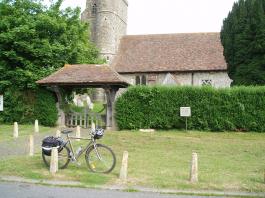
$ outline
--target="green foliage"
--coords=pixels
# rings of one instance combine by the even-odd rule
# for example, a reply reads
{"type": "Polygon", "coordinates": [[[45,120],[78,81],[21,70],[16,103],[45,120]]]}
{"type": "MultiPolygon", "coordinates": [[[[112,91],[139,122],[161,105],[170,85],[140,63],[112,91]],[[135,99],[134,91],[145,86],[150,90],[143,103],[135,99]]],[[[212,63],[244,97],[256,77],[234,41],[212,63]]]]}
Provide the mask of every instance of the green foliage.
{"type": "Polygon", "coordinates": [[[265,87],[235,87],[231,89],[217,89],[210,87],[158,87],[137,86],[132,87],[117,100],[116,105],[116,118],[119,129],[135,129],[144,128],[167,129],[173,128],[180,129],[185,129],[185,118],[180,117],[180,107],[190,106],[192,111],[192,117],[188,119],[188,128],[195,130],[218,131],[265,131],[265,110],[260,107],[265,106],[265,87]]]}
{"type": "Polygon", "coordinates": [[[51,92],[42,89],[37,92],[35,105],[34,106],[34,118],[39,120],[40,124],[44,126],[55,126],[57,120],[58,114],[57,109],[55,104],[56,102],[55,97],[51,92]]]}
{"type": "Polygon", "coordinates": [[[19,90],[36,88],[35,81],[47,76],[66,63],[72,64],[81,63],[94,63],[99,62],[97,57],[98,53],[96,49],[88,40],[88,26],[80,21],[80,8],[72,9],[68,8],[63,11],[59,10],[62,1],[57,1],[48,8],[44,7],[39,1],[29,0],[2,0],[0,3],[0,70],[1,74],[0,79],[0,92],[9,88],[9,86],[14,86],[19,90]]]}
{"type": "Polygon", "coordinates": [[[233,85],[264,85],[265,83],[265,16],[264,18],[265,10],[265,0],[240,0],[234,4],[232,10],[224,21],[223,26],[221,32],[221,40],[224,47],[224,55],[226,60],[228,64],[228,72],[231,79],[233,79],[233,85]]]}
{"type": "Polygon", "coordinates": [[[6,103],[5,111],[1,116],[2,121],[10,122],[14,121],[31,122],[35,114],[39,111],[40,118],[47,118],[44,125],[53,125],[55,121],[54,113],[55,113],[53,101],[54,102],[53,96],[44,95],[44,92],[37,93],[39,89],[35,82],[49,75],[57,70],[66,63],[72,64],[87,63],[99,63],[103,61],[98,58],[98,51],[88,39],[88,24],[80,22],[80,8],[60,10],[62,0],[52,1],[54,2],[49,8],[42,5],[41,0],[0,0],[0,93],[4,95],[6,103]],[[36,97],[43,95],[42,100],[48,100],[41,102],[40,100],[32,101],[30,95],[32,93],[36,94],[36,97]],[[45,106],[35,106],[35,103],[45,106]],[[48,115],[43,113],[52,113],[48,115]],[[29,97],[29,100],[24,99],[29,97]]]}
{"type": "Polygon", "coordinates": [[[39,123],[45,126],[55,126],[57,119],[57,109],[55,103],[55,96],[50,92],[44,89],[40,89],[36,91],[25,91],[23,92],[14,90],[10,90],[4,93],[4,111],[0,113],[0,122],[4,123],[8,123],[19,122],[20,124],[25,123],[34,123],[34,119],[39,119],[39,123]]]}

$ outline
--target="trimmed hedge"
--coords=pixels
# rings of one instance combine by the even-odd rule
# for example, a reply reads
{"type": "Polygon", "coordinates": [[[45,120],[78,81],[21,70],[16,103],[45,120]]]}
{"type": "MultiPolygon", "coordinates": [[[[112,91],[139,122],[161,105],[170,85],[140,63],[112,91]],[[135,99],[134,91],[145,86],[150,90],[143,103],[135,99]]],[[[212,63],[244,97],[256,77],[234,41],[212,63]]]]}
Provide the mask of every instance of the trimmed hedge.
{"type": "Polygon", "coordinates": [[[265,131],[265,87],[237,87],[222,89],[217,89],[210,87],[173,87],[157,86],[153,87],[147,86],[135,86],[128,89],[122,96],[117,99],[116,106],[116,118],[119,129],[136,129],[143,128],[166,129],[185,129],[185,118],[180,117],[180,107],[185,106],[191,106],[192,117],[188,119],[188,128],[194,130],[219,131],[265,131]]]}
{"type": "Polygon", "coordinates": [[[39,89],[35,91],[30,90],[24,91],[18,91],[10,89],[4,93],[4,111],[0,113],[0,123],[6,123],[10,124],[14,122],[18,122],[21,124],[30,124],[34,123],[34,120],[38,119],[40,124],[46,126],[55,126],[57,120],[58,112],[56,106],[56,100],[54,94],[44,89],[39,89]]]}

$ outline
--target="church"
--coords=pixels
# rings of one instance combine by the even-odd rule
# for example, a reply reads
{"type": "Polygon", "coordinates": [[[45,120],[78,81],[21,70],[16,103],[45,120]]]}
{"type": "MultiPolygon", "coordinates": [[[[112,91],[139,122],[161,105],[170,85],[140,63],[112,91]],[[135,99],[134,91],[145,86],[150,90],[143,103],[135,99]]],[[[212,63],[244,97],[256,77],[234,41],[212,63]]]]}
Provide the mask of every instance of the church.
{"type": "Polygon", "coordinates": [[[183,33],[154,35],[126,35],[127,23],[127,18],[128,0],[87,0],[86,4],[86,8],[82,14],[81,20],[90,23],[90,38],[100,50],[101,56],[105,58],[108,64],[124,78],[128,83],[133,84],[152,85],[156,84],[171,85],[193,85],[195,86],[208,85],[219,88],[224,87],[229,87],[232,82],[227,73],[227,65],[223,55],[223,49],[220,39],[220,33],[183,33]]]}

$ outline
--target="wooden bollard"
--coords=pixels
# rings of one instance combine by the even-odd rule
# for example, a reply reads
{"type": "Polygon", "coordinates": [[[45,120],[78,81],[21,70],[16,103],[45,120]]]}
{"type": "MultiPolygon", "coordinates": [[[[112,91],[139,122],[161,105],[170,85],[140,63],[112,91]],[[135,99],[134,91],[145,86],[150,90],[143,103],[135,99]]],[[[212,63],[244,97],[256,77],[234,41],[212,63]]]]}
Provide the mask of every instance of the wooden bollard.
{"type": "Polygon", "coordinates": [[[265,170],[264,170],[263,174],[263,178],[264,180],[263,180],[265,184],[265,170]]]}
{"type": "Polygon", "coordinates": [[[92,122],[91,125],[91,131],[94,132],[95,132],[96,127],[94,122],[92,122]]]}
{"type": "MultiPolygon", "coordinates": [[[[81,133],[80,126],[77,126],[76,129],[76,138],[80,138],[81,137],[81,133]]],[[[77,139],[77,141],[80,141],[80,139],[77,139]]]]}
{"type": "Polygon", "coordinates": [[[29,156],[34,156],[34,136],[32,135],[30,135],[29,140],[29,156]]]}
{"type": "Polygon", "coordinates": [[[198,157],[197,153],[193,152],[195,153],[192,153],[192,158],[190,172],[190,182],[194,183],[198,182],[198,157]]]}
{"type": "Polygon", "coordinates": [[[18,138],[18,123],[16,122],[14,122],[13,136],[14,138],[18,138]]]}
{"type": "Polygon", "coordinates": [[[53,146],[51,155],[50,168],[50,172],[52,175],[56,175],[55,174],[58,170],[58,151],[56,147],[54,147],[53,146]]]}
{"type": "Polygon", "coordinates": [[[121,167],[120,172],[120,177],[119,175],[120,181],[121,179],[124,183],[125,182],[127,181],[127,177],[128,161],[128,152],[126,151],[124,151],[123,156],[121,167]]]}
{"type": "Polygon", "coordinates": [[[38,120],[35,120],[34,131],[35,133],[39,133],[39,127],[38,120]]]}
{"type": "Polygon", "coordinates": [[[56,137],[61,137],[61,132],[62,131],[58,130],[56,132],[56,137]]]}

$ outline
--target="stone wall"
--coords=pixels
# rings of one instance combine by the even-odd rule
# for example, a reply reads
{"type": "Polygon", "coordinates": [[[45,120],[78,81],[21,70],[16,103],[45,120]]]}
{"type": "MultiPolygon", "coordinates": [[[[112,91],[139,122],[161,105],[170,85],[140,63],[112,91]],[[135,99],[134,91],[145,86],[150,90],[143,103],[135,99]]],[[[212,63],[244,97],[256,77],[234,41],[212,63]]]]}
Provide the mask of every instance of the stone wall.
{"type": "MultiPolygon", "coordinates": [[[[188,85],[199,86],[203,85],[203,82],[210,82],[213,87],[219,88],[226,87],[230,87],[232,80],[228,77],[227,72],[223,71],[218,71],[212,72],[208,71],[210,72],[184,72],[170,73],[175,77],[176,85],[188,85]]],[[[158,84],[162,84],[167,74],[168,73],[150,73],[142,74],[144,73],[138,74],[121,74],[129,83],[134,84],[135,84],[135,76],[138,75],[146,75],[148,85],[158,84]]]]}

